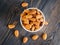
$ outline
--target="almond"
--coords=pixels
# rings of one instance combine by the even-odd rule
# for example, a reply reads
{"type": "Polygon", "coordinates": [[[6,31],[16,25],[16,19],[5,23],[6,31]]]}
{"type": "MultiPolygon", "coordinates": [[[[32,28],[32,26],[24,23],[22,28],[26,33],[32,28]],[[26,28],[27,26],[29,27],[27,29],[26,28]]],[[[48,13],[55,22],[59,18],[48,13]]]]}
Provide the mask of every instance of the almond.
{"type": "Polygon", "coordinates": [[[42,38],[44,40],[48,39],[47,38],[47,33],[43,33],[42,38]]]}
{"type": "Polygon", "coordinates": [[[24,37],[23,39],[23,43],[27,43],[28,41],[28,37],[24,37]]]}
{"type": "Polygon", "coordinates": [[[37,35],[33,35],[32,38],[32,40],[36,40],[40,37],[37,35]]]}
{"type": "Polygon", "coordinates": [[[23,2],[22,5],[22,7],[27,7],[28,5],[28,3],[27,2],[23,2]]]}
{"type": "Polygon", "coordinates": [[[32,31],[36,30],[35,29],[34,25],[32,28],[32,31]]]}
{"type": "Polygon", "coordinates": [[[14,24],[10,24],[9,23],[8,28],[11,29],[15,28],[15,25],[14,24]]]}
{"type": "Polygon", "coordinates": [[[19,32],[20,31],[16,30],[14,32],[15,37],[19,37],[19,32]]]}
{"type": "Polygon", "coordinates": [[[43,23],[46,25],[48,25],[48,22],[46,21],[43,23]]]}
{"type": "Polygon", "coordinates": [[[26,27],[25,28],[29,30],[30,30],[31,26],[32,25],[28,24],[24,26],[26,27]]]}

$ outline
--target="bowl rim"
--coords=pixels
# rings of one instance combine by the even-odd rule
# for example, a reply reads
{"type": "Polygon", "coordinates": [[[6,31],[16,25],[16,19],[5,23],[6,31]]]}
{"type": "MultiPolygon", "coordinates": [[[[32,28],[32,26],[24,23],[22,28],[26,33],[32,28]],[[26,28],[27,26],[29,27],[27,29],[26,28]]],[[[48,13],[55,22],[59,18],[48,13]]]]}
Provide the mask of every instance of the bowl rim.
{"type": "MultiPolygon", "coordinates": [[[[43,28],[44,24],[43,22],[43,24],[40,28],[35,31],[31,31],[26,29],[23,25],[21,19],[22,17],[20,15],[20,21],[21,25],[23,28],[25,30],[29,32],[38,32],[39,31],[43,28]]],[[[45,17],[43,13],[40,9],[32,7],[30,8],[28,8],[24,10],[34,9],[38,10],[40,13],[41,11],[41,13],[44,18],[44,23],[45,21],[45,17]]],[[[22,14],[24,12],[23,10],[22,14]]]]}

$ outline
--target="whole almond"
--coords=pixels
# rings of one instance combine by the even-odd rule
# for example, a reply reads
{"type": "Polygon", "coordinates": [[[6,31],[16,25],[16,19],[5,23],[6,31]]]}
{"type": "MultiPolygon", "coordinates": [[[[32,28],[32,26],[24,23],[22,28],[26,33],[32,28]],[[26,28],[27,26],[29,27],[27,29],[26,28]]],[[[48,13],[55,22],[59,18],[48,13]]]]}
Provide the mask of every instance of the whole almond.
{"type": "Polygon", "coordinates": [[[40,37],[37,35],[33,35],[32,38],[32,40],[36,40],[40,37]]]}
{"type": "Polygon", "coordinates": [[[28,3],[27,2],[23,2],[22,5],[22,7],[27,7],[28,5],[28,3]]]}
{"type": "Polygon", "coordinates": [[[43,33],[42,38],[44,40],[48,39],[47,38],[47,33],[43,33]]]}
{"type": "Polygon", "coordinates": [[[46,25],[48,25],[48,22],[46,21],[43,23],[46,25]]]}
{"type": "Polygon", "coordinates": [[[19,38],[17,37],[19,37],[19,32],[20,31],[16,30],[14,32],[15,37],[19,38]]]}
{"type": "Polygon", "coordinates": [[[28,37],[24,37],[23,39],[23,43],[27,43],[28,41],[28,37]]]}
{"type": "Polygon", "coordinates": [[[8,27],[10,29],[15,28],[15,25],[13,24],[9,24],[8,27]]]}

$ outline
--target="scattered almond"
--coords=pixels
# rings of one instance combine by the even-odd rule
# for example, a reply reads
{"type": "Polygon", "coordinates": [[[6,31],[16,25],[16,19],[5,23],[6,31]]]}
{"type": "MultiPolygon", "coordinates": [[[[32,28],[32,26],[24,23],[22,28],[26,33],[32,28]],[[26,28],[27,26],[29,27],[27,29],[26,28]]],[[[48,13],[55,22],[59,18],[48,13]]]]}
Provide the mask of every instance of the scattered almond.
{"type": "Polygon", "coordinates": [[[32,40],[36,40],[40,37],[37,35],[33,35],[32,38],[32,40]]]}
{"type": "Polygon", "coordinates": [[[42,38],[44,40],[48,39],[47,38],[47,33],[43,33],[42,38]]]}
{"type": "Polygon", "coordinates": [[[15,37],[19,37],[19,32],[20,31],[16,30],[14,32],[15,37]]]}
{"type": "Polygon", "coordinates": [[[9,23],[8,28],[11,29],[15,28],[15,25],[14,24],[10,24],[9,23]]]}
{"type": "Polygon", "coordinates": [[[22,5],[22,7],[27,7],[28,5],[28,3],[27,2],[23,2],[22,5]]]}
{"type": "Polygon", "coordinates": [[[46,25],[48,25],[48,22],[46,21],[43,23],[46,25]]]}
{"type": "Polygon", "coordinates": [[[23,39],[23,43],[27,43],[28,41],[28,37],[24,37],[23,39]]]}

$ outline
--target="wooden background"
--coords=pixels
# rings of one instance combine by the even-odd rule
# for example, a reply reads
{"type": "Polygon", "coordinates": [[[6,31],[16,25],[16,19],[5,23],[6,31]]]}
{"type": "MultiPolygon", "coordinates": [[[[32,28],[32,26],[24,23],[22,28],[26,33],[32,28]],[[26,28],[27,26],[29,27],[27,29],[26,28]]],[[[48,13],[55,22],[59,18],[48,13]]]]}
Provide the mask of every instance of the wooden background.
{"type": "Polygon", "coordinates": [[[32,7],[36,7],[40,9],[40,11],[41,9],[44,14],[46,19],[44,20],[48,21],[49,24],[48,25],[43,27],[41,30],[41,31],[34,33],[30,33],[26,31],[21,27],[20,20],[20,15],[19,17],[20,13],[25,9],[20,6],[22,5],[20,5],[23,0],[5,0],[0,0],[0,45],[60,45],[60,0],[24,0],[25,1],[29,3],[29,6],[26,8],[32,7]],[[15,28],[11,30],[7,28],[7,25],[14,22],[15,21],[17,21],[18,22],[15,28]],[[46,32],[48,35],[48,39],[45,41],[44,42],[41,38],[41,34],[44,32],[46,32]],[[38,40],[34,41],[31,39],[31,35],[33,35],[34,34],[38,34],[40,36],[38,40]],[[14,30],[17,30],[15,29],[19,30],[20,34],[20,36],[21,37],[17,38],[13,35],[14,30]],[[26,36],[29,38],[29,41],[25,44],[22,43],[22,39],[25,35],[26,36]]]}

